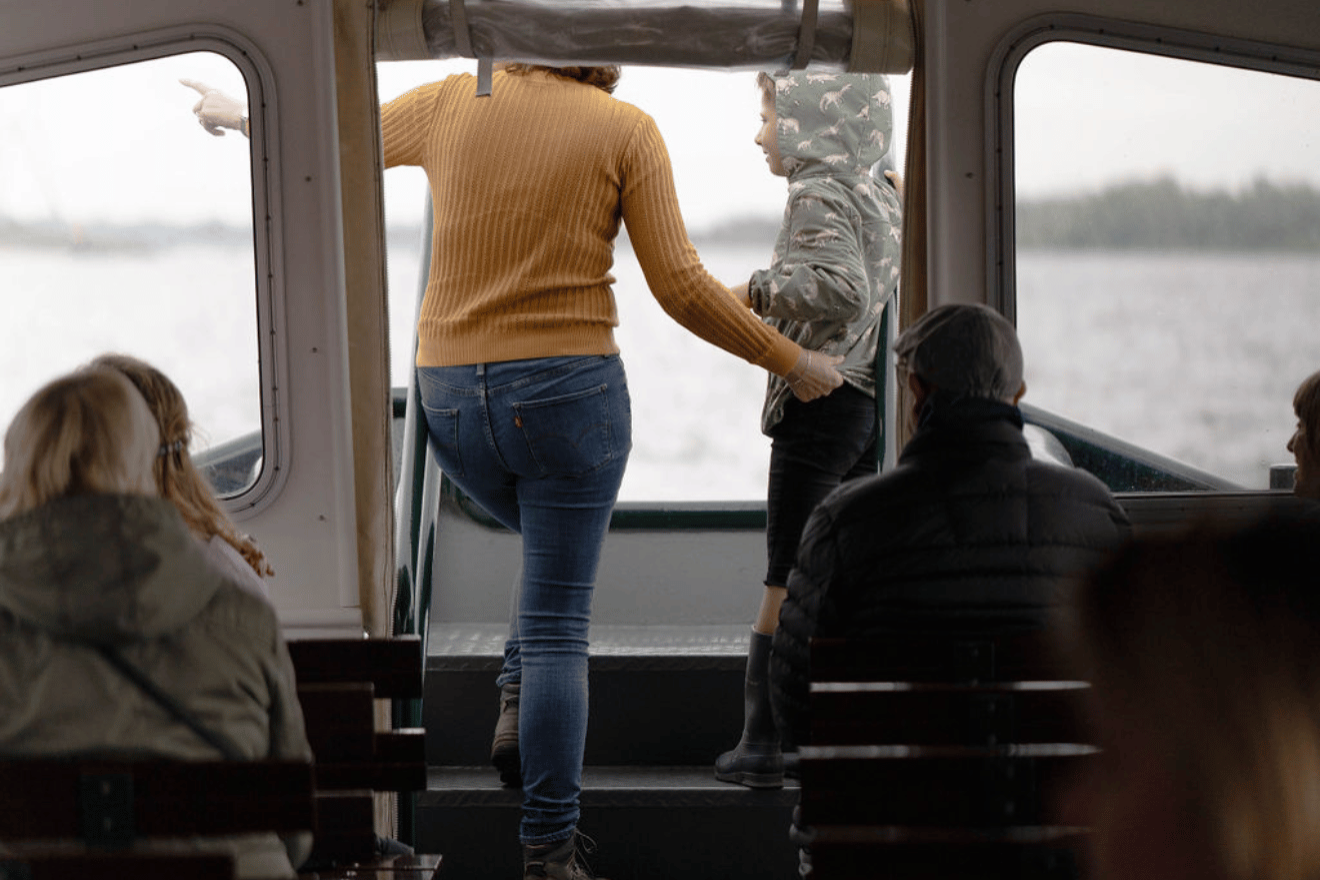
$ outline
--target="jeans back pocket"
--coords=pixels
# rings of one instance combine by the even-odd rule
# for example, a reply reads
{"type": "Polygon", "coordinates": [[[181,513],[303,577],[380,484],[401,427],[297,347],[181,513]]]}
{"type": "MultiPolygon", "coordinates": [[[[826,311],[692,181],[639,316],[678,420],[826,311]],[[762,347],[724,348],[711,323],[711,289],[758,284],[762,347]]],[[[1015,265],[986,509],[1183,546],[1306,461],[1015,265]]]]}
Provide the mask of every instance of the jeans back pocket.
{"type": "Polygon", "coordinates": [[[513,403],[515,423],[521,432],[531,456],[544,476],[575,476],[587,473],[605,465],[615,457],[610,399],[607,385],[600,385],[570,394],[513,403]]]}
{"type": "Polygon", "coordinates": [[[459,434],[460,410],[455,408],[431,408],[424,405],[423,409],[427,424],[431,449],[442,471],[454,477],[464,476],[459,434]]]}

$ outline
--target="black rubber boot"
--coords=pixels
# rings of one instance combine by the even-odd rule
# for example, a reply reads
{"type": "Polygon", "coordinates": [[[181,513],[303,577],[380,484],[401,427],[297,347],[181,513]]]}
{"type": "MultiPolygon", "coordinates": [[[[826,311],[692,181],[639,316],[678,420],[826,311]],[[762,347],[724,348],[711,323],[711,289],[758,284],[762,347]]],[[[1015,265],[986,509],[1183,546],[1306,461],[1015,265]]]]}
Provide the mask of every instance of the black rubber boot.
{"type": "Polygon", "coordinates": [[[784,776],[779,734],[773,719],[769,702],[768,667],[772,636],[752,630],[749,646],[744,695],[744,728],[740,742],[733,750],[720,754],[715,763],[715,777],[722,781],[738,783],[753,788],[782,788],[784,776]]]}

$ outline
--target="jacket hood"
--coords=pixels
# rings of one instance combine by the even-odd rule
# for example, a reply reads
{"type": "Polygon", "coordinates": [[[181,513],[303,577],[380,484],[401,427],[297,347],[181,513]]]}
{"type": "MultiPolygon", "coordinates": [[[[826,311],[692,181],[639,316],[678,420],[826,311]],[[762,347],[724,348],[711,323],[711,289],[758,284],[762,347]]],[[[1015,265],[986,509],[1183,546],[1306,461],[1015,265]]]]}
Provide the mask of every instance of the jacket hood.
{"type": "Polygon", "coordinates": [[[158,637],[182,627],[206,607],[225,578],[204,561],[199,544],[169,501],[149,496],[87,495],[62,498],[0,523],[0,609],[55,635],[100,644],[124,644],[141,639],[158,637]]]}
{"type": "Polygon", "coordinates": [[[1030,447],[1023,432],[1024,422],[1020,410],[1014,405],[986,399],[937,392],[928,399],[919,416],[916,430],[899,455],[899,464],[905,464],[933,452],[940,454],[948,461],[961,460],[975,462],[994,457],[1016,459],[1031,457],[1030,447]]]}
{"type": "Polygon", "coordinates": [[[976,424],[998,421],[1008,421],[1020,431],[1025,422],[1017,405],[996,400],[957,393],[951,393],[937,389],[927,400],[918,416],[918,430],[925,427],[940,428],[962,428],[976,424]]]}
{"type": "Polygon", "coordinates": [[[807,173],[870,174],[871,168],[889,152],[892,133],[892,108],[888,77],[882,74],[837,73],[798,71],[774,77],[778,145],[784,169],[790,180],[807,173]]]}

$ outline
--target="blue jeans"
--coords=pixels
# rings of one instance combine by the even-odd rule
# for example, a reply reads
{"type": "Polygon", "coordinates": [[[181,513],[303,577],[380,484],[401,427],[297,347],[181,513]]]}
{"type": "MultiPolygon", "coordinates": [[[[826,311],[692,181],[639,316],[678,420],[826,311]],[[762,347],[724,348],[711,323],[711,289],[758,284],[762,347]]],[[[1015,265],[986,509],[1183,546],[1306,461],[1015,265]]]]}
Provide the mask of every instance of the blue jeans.
{"type": "Polygon", "coordinates": [[[515,592],[501,682],[521,681],[519,733],[524,796],[520,838],[523,843],[538,844],[566,839],[576,829],[588,711],[588,634],[591,603],[601,549],[631,447],[631,409],[623,365],[617,356],[573,356],[448,367],[418,367],[417,374],[433,452],[447,477],[498,520],[522,536],[522,578],[515,592]]]}
{"type": "Polygon", "coordinates": [[[772,440],[767,499],[767,529],[768,560],[766,586],[786,587],[806,521],[819,503],[843,482],[877,473],[877,405],[874,398],[846,383],[827,396],[805,403],[794,398],[787,402],[782,419],[768,432],[772,440]]]}

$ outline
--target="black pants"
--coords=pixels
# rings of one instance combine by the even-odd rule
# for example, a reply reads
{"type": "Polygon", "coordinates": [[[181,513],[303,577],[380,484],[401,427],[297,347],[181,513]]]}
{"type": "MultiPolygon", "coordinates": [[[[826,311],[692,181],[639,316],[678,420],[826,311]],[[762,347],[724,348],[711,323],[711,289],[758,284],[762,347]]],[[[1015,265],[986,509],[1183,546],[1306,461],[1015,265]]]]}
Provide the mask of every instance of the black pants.
{"type": "Polygon", "coordinates": [[[877,473],[877,412],[875,399],[846,383],[828,396],[804,404],[795,398],[788,401],[782,420],[771,429],[772,448],[769,468],[767,541],[769,558],[765,585],[786,587],[806,521],[817,505],[844,481],[877,473]]]}

